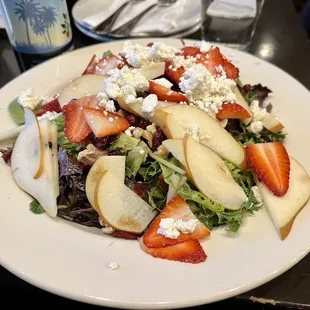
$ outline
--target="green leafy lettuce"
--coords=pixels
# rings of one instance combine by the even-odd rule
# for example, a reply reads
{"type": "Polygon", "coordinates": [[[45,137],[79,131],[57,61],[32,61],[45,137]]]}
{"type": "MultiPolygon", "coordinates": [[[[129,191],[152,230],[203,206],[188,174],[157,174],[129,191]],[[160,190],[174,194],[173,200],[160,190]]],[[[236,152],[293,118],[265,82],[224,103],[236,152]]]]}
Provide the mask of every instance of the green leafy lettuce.
{"type": "Polygon", "coordinates": [[[41,214],[45,213],[45,211],[38,201],[35,199],[30,203],[29,207],[31,212],[35,214],[41,214]]]}
{"type": "Polygon", "coordinates": [[[122,153],[122,155],[126,155],[129,151],[133,150],[138,145],[141,140],[135,138],[127,135],[123,133],[119,133],[116,138],[111,144],[108,148],[109,151],[118,151],[122,153]]]}
{"type": "Polygon", "coordinates": [[[131,150],[127,153],[126,160],[126,176],[131,177],[135,177],[137,174],[142,164],[146,161],[148,154],[148,148],[144,142],[140,141],[137,146],[136,146],[131,150]]]}
{"type": "Polygon", "coordinates": [[[65,135],[64,130],[65,123],[65,119],[63,115],[61,114],[56,118],[51,121],[57,125],[58,135],[57,140],[57,142],[60,147],[72,155],[76,157],[79,152],[79,144],[73,143],[70,142],[65,135]]]}

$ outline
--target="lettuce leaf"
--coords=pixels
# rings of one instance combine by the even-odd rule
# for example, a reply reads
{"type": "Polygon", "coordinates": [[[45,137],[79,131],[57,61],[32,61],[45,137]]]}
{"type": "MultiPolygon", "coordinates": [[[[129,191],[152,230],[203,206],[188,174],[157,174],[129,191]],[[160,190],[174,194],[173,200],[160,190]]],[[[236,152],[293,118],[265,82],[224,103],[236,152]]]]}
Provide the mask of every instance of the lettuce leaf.
{"type": "Polygon", "coordinates": [[[129,151],[133,150],[139,144],[140,140],[133,137],[131,137],[121,132],[111,144],[108,148],[109,151],[114,151],[116,150],[122,153],[122,155],[126,155],[129,151]]]}
{"type": "Polygon", "coordinates": [[[140,141],[136,147],[135,147],[130,151],[128,153],[126,157],[126,167],[125,165],[126,171],[126,176],[129,177],[135,177],[137,174],[141,166],[146,160],[148,155],[148,151],[146,145],[145,147],[145,143],[141,141],[141,143],[140,141]]]}
{"type": "Polygon", "coordinates": [[[58,146],[69,153],[75,157],[77,157],[77,156],[79,152],[79,144],[73,143],[70,142],[65,135],[64,131],[65,123],[65,119],[63,115],[61,113],[58,117],[52,120],[51,121],[57,125],[58,134],[57,141],[58,146]]]}

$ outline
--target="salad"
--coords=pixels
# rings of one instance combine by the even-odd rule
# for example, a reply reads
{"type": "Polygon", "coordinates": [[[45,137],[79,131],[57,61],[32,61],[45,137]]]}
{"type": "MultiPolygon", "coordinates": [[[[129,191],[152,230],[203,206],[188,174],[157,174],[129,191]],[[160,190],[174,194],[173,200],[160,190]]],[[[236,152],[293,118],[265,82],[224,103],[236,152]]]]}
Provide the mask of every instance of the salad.
{"type": "Polygon", "coordinates": [[[201,243],[209,238],[213,231],[221,227],[235,233],[243,225],[244,217],[253,216],[265,207],[282,241],[289,235],[295,218],[310,197],[310,178],[301,164],[287,153],[284,126],[275,116],[269,94],[273,91],[261,84],[249,85],[242,81],[238,67],[221,52],[220,48],[203,41],[191,46],[175,47],[160,41],[152,42],[145,46],[125,41],[122,50],[117,54],[105,50],[100,58],[93,54],[81,75],[66,84],[60,93],[51,98],[37,95],[35,89],[28,89],[9,104],[9,113],[19,127],[2,134],[2,139],[17,136],[12,147],[1,150],[3,160],[10,166],[15,183],[33,198],[29,208],[35,214],[45,213],[52,218],[58,217],[86,226],[97,228],[110,237],[136,240],[146,254],[158,258],[194,264],[206,261],[207,255],[201,243]]]}

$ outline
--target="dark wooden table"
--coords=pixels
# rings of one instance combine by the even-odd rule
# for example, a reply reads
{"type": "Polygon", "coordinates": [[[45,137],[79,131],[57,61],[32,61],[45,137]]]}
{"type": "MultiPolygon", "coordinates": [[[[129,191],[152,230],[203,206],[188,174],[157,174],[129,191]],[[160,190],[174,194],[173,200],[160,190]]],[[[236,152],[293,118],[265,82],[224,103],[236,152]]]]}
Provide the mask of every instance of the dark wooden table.
{"type": "MultiPolygon", "coordinates": [[[[310,46],[305,32],[301,25],[300,21],[291,0],[266,0],[258,23],[257,28],[248,52],[274,64],[286,71],[310,89],[310,46]]],[[[256,289],[231,299],[208,305],[207,309],[221,309],[225,307],[234,307],[238,308],[243,305],[250,309],[270,309],[283,308],[310,309],[310,254],[291,269],[274,280],[256,289]]],[[[49,304],[56,307],[63,306],[67,308],[82,309],[97,309],[98,307],[84,304],[50,294],[23,281],[0,266],[0,306],[8,302],[10,306],[18,306],[38,308],[49,304]]],[[[4,36],[0,36],[0,87],[19,75],[20,71],[8,40],[4,36]]],[[[74,28],[74,44],[76,48],[93,44],[98,42],[83,35],[78,30],[74,28]]],[[[202,34],[198,31],[188,38],[200,39],[202,34]]],[[[75,0],[68,0],[69,8],[75,0]]],[[[202,306],[194,309],[203,309],[206,307],[202,306]]]]}

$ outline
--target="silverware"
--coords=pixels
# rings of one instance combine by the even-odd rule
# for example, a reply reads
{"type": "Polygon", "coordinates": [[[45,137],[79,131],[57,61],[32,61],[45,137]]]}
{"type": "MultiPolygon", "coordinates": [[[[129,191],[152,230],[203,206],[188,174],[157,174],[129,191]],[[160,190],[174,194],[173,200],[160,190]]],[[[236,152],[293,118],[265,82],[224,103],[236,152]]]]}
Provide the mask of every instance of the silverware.
{"type": "Polygon", "coordinates": [[[158,3],[152,5],[143,11],[131,20],[125,24],[114,30],[113,31],[108,33],[108,35],[117,38],[121,38],[128,37],[130,33],[135,26],[145,14],[156,6],[169,6],[178,1],[176,0],[158,0],[158,3]]]}
{"type": "Polygon", "coordinates": [[[109,17],[96,26],[91,29],[91,31],[95,33],[100,35],[104,35],[108,34],[111,30],[116,20],[125,8],[130,4],[136,2],[141,2],[146,0],[129,0],[126,2],[121,6],[109,17]]]}

